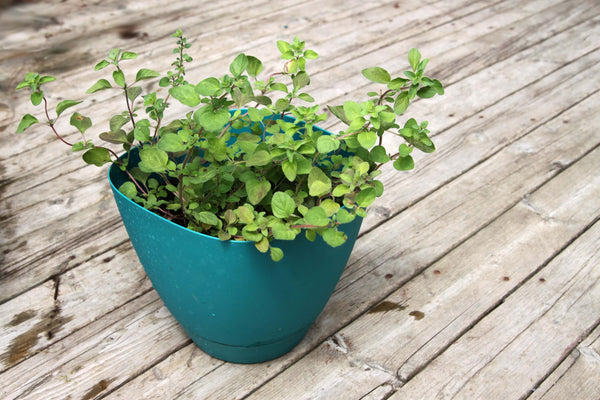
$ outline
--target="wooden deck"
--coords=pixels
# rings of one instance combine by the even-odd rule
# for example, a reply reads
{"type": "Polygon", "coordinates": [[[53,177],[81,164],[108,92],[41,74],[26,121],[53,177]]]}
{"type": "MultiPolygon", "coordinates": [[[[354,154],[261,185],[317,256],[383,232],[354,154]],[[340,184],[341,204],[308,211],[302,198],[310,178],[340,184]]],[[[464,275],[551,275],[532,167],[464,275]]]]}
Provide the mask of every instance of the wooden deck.
{"type": "MultiPolygon", "coordinates": [[[[600,399],[600,3],[596,0],[379,0],[212,1],[89,1],[30,1],[2,9],[0,16],[0,227],[0,399],[158,399],[396,399],[570,399],[600,399]],[[173,42],[170,34],[179,26],[191,40],[195,67],[187,74],[193,82],[209,74],[220,74],[237,53],[244,51],[275,63],[274,40],[300,36],[322,56],[313,65],[312,92],[320,103],[338,104],[341,95],[360,99],[370,86],[359,70],[378,64],[397,74],[406,68],[405,54],[415,46],[430,60],[431,74],[444,81],[447,95],[414,105],[413,114],[430,122],[438,152],[418,159],[416,171],[384,175],[387,192],[372,208],[344,274],[329,303],[303,342],[287,356],[254,366],[225,363],[208,356],[194,346],[167,311],[144,274],[121,223],[103,169],[86,166],[42,126],[24,135],[13,134],[21,114],[34,111],[25,94],[13,90],[26,71],[37,70],[70,82],[60,96],[79,99],[98,75],[90,68],[115,46],[141,53],[134,63],[167,71],[173,42]]],[[[98,100],[99,115],[89,103],[78,108],[99,122],[111,116],[102,103],[110,102],[112,93],[98,100]]]]}

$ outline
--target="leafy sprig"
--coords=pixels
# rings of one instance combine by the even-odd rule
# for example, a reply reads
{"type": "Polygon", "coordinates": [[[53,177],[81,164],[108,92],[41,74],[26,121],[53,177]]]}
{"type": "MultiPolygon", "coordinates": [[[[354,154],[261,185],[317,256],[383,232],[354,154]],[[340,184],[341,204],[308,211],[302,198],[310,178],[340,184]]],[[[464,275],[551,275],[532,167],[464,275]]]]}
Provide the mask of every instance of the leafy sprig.
{"type": "MultiPolygon", "coordinates": [[[[111,161],[117,163],[131,178],[118,189],[125,195],[148,209],[188,228],[227,240],[245,240],[254,242],[257,249],[270,255],[276,261],[283,257],[282,250],[272,245],[274,240],[292,240],[302,233],[311,241],[319,234],[331,247],[343,244],[347,238],[339,226],[366,215],[365,209],[383,194],[383,184],[377,178],[381,172],[380,166],[390,162],[397,171],[415,168],[412,153],[415,148],[426,153],[434,151],[435,147],[429,136],[428,123],[410,118],[400,125],[397,120],[404,115],[411,101],[418,97],[425,99],[444,92],[441,82],[423,75],[428,62],[416,49],[409,50],[408,61],[411,69],[395,79],[388,71],[380,67],[367,68],[361,72],[370,81],[385,86],[378,92],[369,92],[366,99],[360,102],[349,100],[340,105],[328,107],[332,114],[347,125],[339,134],[329,134],[317,127],[327,116],[319,105],[309,105],[315,100],[306,90],[311,83],[307,62],[319,56],[296,37],[292,42],[278,41],[277,45],[284,63],[282,69],[263,80],[258,78],[264,66],[258,58],[243,53],[234,58],[227,73],[221,77],[208,77],[195,84],[185,81],[185,64],[193,60],[186,52],[191,46],[179,29],[173,36],[177,39],[173,69],[159,80],[159,86],[169,88],[166,97],[162,98],[155,92],[144,94],[139,81],[160,77],[160,73],[144,68],[137,71],[134,82],[129,83],[121,62],[138,57],[136,53],[114,49],[94,67],[98,71],[112,66],[111,76],[97,80],[88,90],[88,94],[110,89],[122,91],[126,108],[110,118],[108,130],[101,132],[98,137],[106,142],[122,145],[127,154],[120,160],[109,147],[97,146],[85,137],[85,132],[93,125],[91,119],[76,112],[71,115],[70,124],[80,132],[82,140],[71,145],[55,129],[56,121],[66,109],[78,105],[80,101],[64,100],[55,107],[56,117],[51,118],[42,85],[54,81],[53,77],[30,73],[16,89],[30,88],[32,105],[44,104],[46,122],[60,140],[71,146],[73,151],[83,151],[84,162],[100,166],[111,161]],[[165,124],[163,119],[171,97],[190,108],[188,113],[165,124]],[[388,152],[383,139],[389,136],[399,136],[405,141],[393,152],[388,152]],[[136,165],[129,165],[130,153],[137,146],[140,162],[136,165]],[[142,105],[146,116],[137,115],[142,105]],[[141,96],[144,104],[135,106],[141,96]]],[[[26,113],[17,129],[19,133],[40,121],[34,116],[26,113]]]]}

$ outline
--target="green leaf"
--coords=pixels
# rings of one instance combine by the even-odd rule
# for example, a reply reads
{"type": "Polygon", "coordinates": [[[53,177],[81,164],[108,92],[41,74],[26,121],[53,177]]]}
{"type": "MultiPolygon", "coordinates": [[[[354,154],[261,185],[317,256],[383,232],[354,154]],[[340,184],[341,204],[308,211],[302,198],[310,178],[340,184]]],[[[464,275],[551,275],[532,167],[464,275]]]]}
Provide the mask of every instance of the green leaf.
{"type": "Polygon", "coordinates": [[[299,90],[306,86],[310,84],[310,78],[308,74],[304,71],[299,71],[292,79],[293,85],[296,90],[299,90]]]}
{"type": "Polygon", "coordinates": [[[113,61],[117,61],[116,60],[121,50],[117,48],[110,50],[108,58],[113,61]]]}
{"type": "Polygon", "coordinates": [[[100,79],[85,92],[88,93],[94,93],[105,89],[112,88],[112,86],[108,80],[104,79],[100,79]]]}
{"type": "Polygon", "coordinates": [[[337,212],[336,217],[338,222],[342,224],[351,222],[355,219],[355,215],[347,211],[347,209],[343,208],[337,212]]]}
{"type": "Polygon", "coordinates": [[[407,155],[409,156],[400,157],[394,161],[393,165],[395,169],[401,171],[410,170],[414,168],[414,161],[412,157],[413,156],[407,155]]]}
{"type": "Polygon", "coordinates": [[[15,90],[19,90],[24,88],[27,87],[31,87],[31,82],[25,80],[21,82],[16,86],[15,90]]]}
{"type": "Polygon", "coordinates": [[[112,132],[116,132],[120,130],[122,126],[128,122],[130,118],[120,115],[115,115],[110,119],[109,124],[111,133],[112,132]]]}
{"type": "Polygon", "coordinates": [[[124,74],[122,70],[115,70],[112,75],[114,81],[118,86],[123,87],[125,86],[125,78],[124,74]]]}
{"type": "Polygon", "coordinates": [[[429,61],[429,59],[424,59],[422,60],[421,60],[417,68],[417,71],[422,75],[429,61]]]}
{"type": "Polygon", "coordinates": [[[214,226],[218,226],[220,221],[218,217],[213,213],[208,211],[200,211],[202,212],[195,213],[194,216],[202,223],[214,226]]]}
{"type": "Polygon", "coordinates": [[[318,138],[317,143],[317,149],[320,153],[325,154],[336,151],[339,148],[340,144],[339,140],[335,139],[330,135],[323,135],[318,138]]]}
{"type": "Polygon", "coordinates": [[[245,240],[255,242],[262,240],[264,236],[260,233],[259,233],[254,230],[243,229],[242,231],[242,235],[245,240]]]}
{"type": "Polygon", "coordinates": [[[239,206],[236,210],[237,215],[240,221],[245,224],[249,224],[253,222],[254,220],[254,215],[249,205],[242,205],[244,206],[239,206]]]}
{"type": "Polygon", "coordinates": [[[315,51],[311,50],[306,50],[303,55],[305,59],[316,59],[318,58],[318,54],[315,51]]]}
{"type": "Polygon", "coordinates": [[[246,55],[242,53],[241,53],[234,59],[229,68],[234,77],[240,77],[248,65],[248,60],[246,55]]]}
{"type": "Polygon", "coordinates": [[[42,76],[44,77],[40,78],[39,84],[41,85],[46,83],[51,82],[56,80],[56,78],[52,76],[42,76]]]}
{"type": "Polygon", "coordinates": [[[372,204],[373,202],[376,198],[376,192],[375,188],[371,187],[370,187],[360,191],[356,196],[355,200],[359,207],[361,207],[365,208],[372,204]]]}
{"type": "Polygon", "coordinates": [[[349,125],[350,123],[349,119],[346,116],[344,112],[343,106],[328,106],[328,108],[332,114],[343,122],[349,125]]]}
{"type": "Polygon", "coordinates": [[[277,100],[275,104],[275,110],[278,112],[282,112],[287,111],[287,110],[290,105],[290,104],[289,100],[288,100],[281,98],[277,100]]]}
{"type": "MultiPolygon", "coordinates": [[[[298,61],[294,59],[292,59],[286,63],[284,67],[284,71],[291,74],[295,74],[297,72],[298,68],[298,61]]],[[[285,56],[285,54],[281,56],[285,56]]]]}
{"type": "Polygon", "coordinates": [[[118,130],[114,132],[104,132],[99,135],[99,138],[110,143],[116,144],[127,143],[128,143],[128,141],[126,133],[122,130],[118,130]]]}
{"type": "Polygon", "coordinates": [[[296,173],[300,175],[307,174],[311,171],[312,168],[312,164],[311,160],[297,154],[294,158],[294,162],[296,163],[297,167],[296,173]]]}
{"type": "Polygon", "coordinates": [[[297,169],[297,164],[292,161],[288,160],[284,160],[281,165],[282,169],[283,172],[286,178],[291,182],[292,182],[296,179],[297,169]]]}
{"type": "Polygon", "coordinates": [[[301,93],[298,95],[298,99],[299,98],[302,100],[311,103],[309,102],[314,102],[315,100],[312,96],[307,93],[301,93]]]}
{"type": "Polygon", "coordinates": [[[325,242],[332,247],[337,247],[344,244],[347,238],[344,232],[339,231],[335,228],[330,228],[323,231],[322,236],[325,242]]]}
{"type": "Polygon", "coordinates": [[[84,153],[82,157],[85,162],[89,164],[92,164],[97,166],[101,166],[107,163],[111,162],[110,155],[108,149],[101,147],[95,147],[89,150],[84,153]]]}
{"type": "Polygon", "coordinates": [[[35,91],[31,93],[30,97],[31,103],[35,106],[39,105],[42,102],[43,98],[43,92],[41,91],[35,91]]]}
{"type": "Polygon", "coordinates": [[[390,159],[384,147],[380,145],[373,147],[370,152],[369,157],[370,160],[376,163],[385,163],[389,161],[390,159]]]}
{"type": "Polygon", "coordinates": [[[248,115],[252,121],[257,122],[258,122],[262,121],[263,117],[258,109],[253,107],[251,107],[247,109],[248,115]]]}
{"type": "Polygon", "coordinates": [[[267,180],[260,181],[255,178],[246,181],[246,191],[248,195],[248,199],[251,204],[255,205],[259,203],[267,194],[271,188],[271,183],[267,180]]]}
{"type": "Polygon", "coordinates": [[[82,115],[77,112],[76,112],[71,116],[70,120],[70,124],[75,127],[83,134],[84,134],[86,130],[90,127],[91,127],[92,123],[91,119],[82,115]]]}
{"type": "Polygon", "coordinates": [[[34,116],[30,114],[25,114],[22,118],[17,128],[16,134],[17,133],[22,133],[28,128],[32,125],[39,122],[37,118],[34,116]]]}
{"type": "Polygon", "coordinates": [[[146,146],[138,152],[141,160],[138,166],[143,172],[147,172],[151,173],[153,172],[160,173],[165,172],[168,162],[168,155],[165,151],[155,148],[146,146]]]}
{"type": "Polygon", "coordinates": [[[121,54],[120,59],[121,60],[125,60],[134,59],[138,57],[138,54],[133,52],[125,51],[121,54]]]}
{"type": "Polygon", "coordinates": [[[288,93],[288,89],[286,85],[282,83],[278,82],[274,82],[269,85],[270,90],[275,91],[281,91],[287,93],[288,93]]]}
{"type": "Polygon", "coordinates": [[[283,223],[279,222],[272,225],[271,229],[274,239],[281,240],[294,240],[297,235],[295,231],[283,223]]]}
{"type": "Polygon", "coordinates": [[[129,99],[129,100],[133,102],[142,92],[142,88],[139,86],[132,86],[127,88],[127,92],[129,99]]]}
{"type": "Polygon", "coordinates": [[[283,251],[279,248],[270,246],[270,253],[271,259],[275,262],[276,262],[280,261],[283,257],[284,256],[283,251]]]}
{"type": "Polygon", "coordinates": [[[388,88],[392,90],[396,90],[399,89],[405,85],[408,81],[407,79],[401,78],[399,77],[394,79],[388,84],[388,88]]]}
{"type": "Polygon", "coordinates": [[[252,96],[250,101],[254,101],[259,104],[263,105],[268,106],[272,104],[272,100],[269,97],[265,96],[252,96]]]}
{"type": "Polygon", "coordinates": [[[103,60],[101,61],[95,65],[94,70],[97,71],[102,69],[106,67],[111,64],[106,60],[103,60]]]}
{"type": "Polygon", "coordinates": [[[319,197],[329,193],[331,190],[331,180],[327,176],[320,168],[315,166],[311,170],[309,174],[308,179],[309,194],[312,196],[319,197]]]}
{"type": "Polygon", "coordinates": [[[167,87],[171,85],[171,81],[170,81],[169,77],[162,77],[159,81],[159,87],[167,87]]]}
{"type": "Polygon", "coordinates": [[[56,111],[57,117],[65,110],[68,108],[72,107],[82,102],[82,101],[65,100],[61,102],[56,106],[56,111]]]}
{"type": "Polygon", "coordinates": [[[414,141],[413,145],[418,149],[426,153],[431,153],[435,151],[435,146],[434,144],[426,134],[422,133],[420,133],[418,139],[419,140],[414,141]]]}
{"type": "Polygon", "coordinates": [[[333,189],[332,194],[335,197],[339,197],[349,193],[350,191],[350,189],[348,185],[343,184],[339,184],[333,189]]]}
{"type": "Polygon", "coordinates": [[[161,136],[157,146],[158,149],[168,152],[179,152],[187,150],[187,146],[186,145],[178,134],[172,133],[168,133],[161,135],[161,136]]]}
{"type": "Polygon", "coordinates": [[[362,116],[362,111],[361,106],[357,103],[353,101],[346,101],[343,106],[343,108],[344,114],[349,121],[353,121],[362,116]]]}
{"type": "Polygon", "coordinates": [[[310,208],[304,217],[304,218],[308,225],[323,226],[328,226],[331,222],[327,215],[326,211],[320,206],[310,208]]]}
{"type": "Polygon", "coordinates": [[[149,141],[150,137],[150,133],[149,124],[145,124],[139,123],[142,121],[138,121],[134,130],[134,139],[138,141],[143,142],[149,141]]]}
{"type": "Polygon", "coordinates": [[[86,142],[82,141],[77,142],[72,145],[71,150],[72,152],[76,152],[89,149],[94,147],[93,142],[92,144],[91,140],[87,140],[86,142]]]}
{"type": "Polygon", "coordinates": [[[329,217],[333,216],[340,208],[340,204],[333,200],[328,198],[322,201],[319,206],[325,210],[326,211],[326,215],[329,217]]]}
{"type": "Polygon", "coordinates": [[[417,92],[417,96],[424,99],[429,98],[430,98],[436,95],[437,93],[436,89],[433,87],[421,87],[417,92]]]}
{"type": "Polygon", "coordinates": [[[160,76],[160,73],[157,72],[153,70],[142,68],[136,74],[136,78],[135,82],[142,80],[150,79],[155,78],[160,76]]]}
{"type": "Polygon", "coordinates": [[[444,89],[442,84],[439,80],[435,79],[434,78],[432,87],[434,88],[439,95],[443,95],[444,93],[444,89]]]}
{"type": "Polygon", "coordinates": [[[369,130],[370,131],[365,131],[358,133],[357,138],[361,146],[367,150],[374,146],[377,141],[378,137],[376,132],[369,130]]]}
{"type": "Polygon", "coordinates": [[[215,77],[211,77],[203,80],[196,85],[195,89],[198,94],[205,96],[209,96],[213,97],[218,96],[221,92],[221,84],[218,79],[214,78],[215,77]]]}
{"type": "Polygon", "coordinates": [[[269,249],[269,242],[267,238],[263,236],[260,240],[255,242],[255,246],[257,250],[258,250],[262,253],[266,253],[269,249]]]}
{"type": "Polygon", "coordinates": [[[290,51],[291,51],[291,47],[289,43],[281,40],[277,41],[277,46],[280,52],[283,53],[290,51]]]}
{"type": "Polygon", "coordinates": [[[421,55],[417,48],[412,48],[409,52],[408,56],[408,60],[410,65],[414,72],[415,71],[416,71],[418,67],[421,57],[421,55]]]}
{"type": "Polygon", "coordinates": [[[137,194],[137,189],[134,183],[130,181],[128,181],[119,186],[118,190],[126,197],[130,199],[133,199],[137,194]]]}
{"type": "Polygon", "coordinates": [[[401,115],[405,112],[409,105],[409,100],[408,93],[405,91],[399,94],[394,103],[394,111],[397,115],[401,115]]]}
{"type": "Polygon", "coordinates": [[[400,157],[404,157],[412,153],[413,149],[406,144],[405,145],[404,143],[399,146],[399,153],[400,157]]]}
{"type": "Polygon", "coordinates": [[[283,192],[279,191],[272,196],[271,203],[272,210],[274,215],[278,218],[286,218],[290,216],[294,212],[295,208],[295,203],[291,196],[283,192]]]}
{"type": "Polygon", "coordinates": [[[216,132],[221,131],[228,122],[230,117],[229,111],[225,108],[221,108],[217,110],[214,110],[211,105],[206,105],[195,112],[193,116],[194,120],[203,127],[206,131],[211,132],[216,132]]]}
{"type": "Polygon", "coordinates": [[[247,65],[246,70],[250,76],[255,77],[262,71],[263,67],[263,65],[261,61],[257,58],[253,56],[247,56],[247,65]]]}
{"type": "Polygon", "coordinates": [[[250,155],[245,165],[249,167],[254,166],[263,166],[269,164],[272,158],[269,152],[265,150],[259,150],[250,155]]]}
{"type": "Polygon", "coordinates": [[[420,86],[419,83],[413,83],[409,89],[408,94],[409,99],[414,99],[420,86]]]}
{"type": "Polygon", "coordinates": [[[378,180],[373,180],[373,182],[375,186],[376,196],[379,197],[383,194],[384,190],[384,186],[382,182],[378,180]]]}
{"type": "Polygon", "coordinates": [[[374,67],[368,68],[363,70],[362,73],[366,78],[373,82],[378,83],[386,84],[391,81],[391,77],[388,71],[380,67],[374,67]]]}
{"type": "Polygon", "coordinates": [[[200,104],[200,98],[196,91],[194,86],[190,84],[187,84],[169,88],[169,92],[172,96],[183,104],[190,107],[194,107],[200,104]]]}

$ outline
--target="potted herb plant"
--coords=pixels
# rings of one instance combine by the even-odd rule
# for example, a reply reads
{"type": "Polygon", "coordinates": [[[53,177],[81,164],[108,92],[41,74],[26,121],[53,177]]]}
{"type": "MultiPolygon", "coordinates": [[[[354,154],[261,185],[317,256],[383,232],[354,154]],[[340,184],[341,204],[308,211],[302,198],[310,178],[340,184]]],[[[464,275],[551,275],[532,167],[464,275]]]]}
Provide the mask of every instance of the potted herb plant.
{"type": "Polygon", "coordinates": [[[124,97],[123,111],[115,114],[98,138],[124,148],[121,157],[109,146],[99,146],[85,136],[93,124],[90,118],[74,111],[69,121],[82,137],[73,144],[56,130],[56,121],[81,101],[63,100],[51,111],[42,87],[56,79],[29,72],[16,89],[30,88],[33,106],[43,105],[44,121],[26,113],[17,129],[18,134],[36,123],[43,123],[74,152],[81,152],[85,162],[99,166],[110,163],[109,178],[119,211],[140,261],[166,306],[194,341],[206,352],[224,360],[244,363],[265,361],[286,353],[300,341],[327,302],[347,262],[367,207],[384,192],[383,184],[377,178],[386,162],[401,171],[413,169],[412,150],[435,151],[426,123],[404,117],[410,102],[416,98],[428,98],[444,92],[441,82],[423,75],[428,61],[414,48],[408,54],[410,69],[394,79],[383,67],[367,68],[361,72],[368,80],[382,85],[381,90],[369,92],[364,102],[347,101],[340,105],[329,106],[329,111],[346,125],[343,131],[334,134],[318,127],[328,116],[306,90],[311,81],[305,64],[319,56],[296,37],[292,42],[278,41],[277,46],[285,63],[281,71],[259,80],[263,64],[257,57],[239,53],[223,77],[210,77],[193,84],[186,80],[185,65],[193,60],[187,53],[190,44],[179,30],[172,71],[163,76],[154,70],[143,68],[128,80],[123,65],[138,54],[115,49],[94,67],[96,71],[112,68],[112,80],[101,78],[86,91],[119,90],[124,97]],[[167,120],[164,115],[171,101],[178,101],[188,108],[188,113],[167,120]],[[144,94],[139,82],[160,77],[159,91],[144,94]],[[400,136],[405,142],[391,152],[385,148],[387,136],[400,136]]]}

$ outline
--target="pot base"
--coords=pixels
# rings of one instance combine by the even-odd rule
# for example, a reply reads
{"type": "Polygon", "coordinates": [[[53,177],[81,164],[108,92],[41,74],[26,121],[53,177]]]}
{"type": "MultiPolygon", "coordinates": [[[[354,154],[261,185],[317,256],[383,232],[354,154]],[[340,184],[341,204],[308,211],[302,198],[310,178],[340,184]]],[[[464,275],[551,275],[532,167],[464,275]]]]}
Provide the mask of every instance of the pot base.
{"type": "Polygon", "coordinates": [[[215,342],[195,335],[190,335],[195,344],[204,352],[218,359],[229,362],[244,364],[249,364],[269,361],[282,356],[292,350],[303,339],[310,327],[310,326],[276,341],[264,343],[258,343],[254,345],[246,346],[237,346],[215,342]]]}

